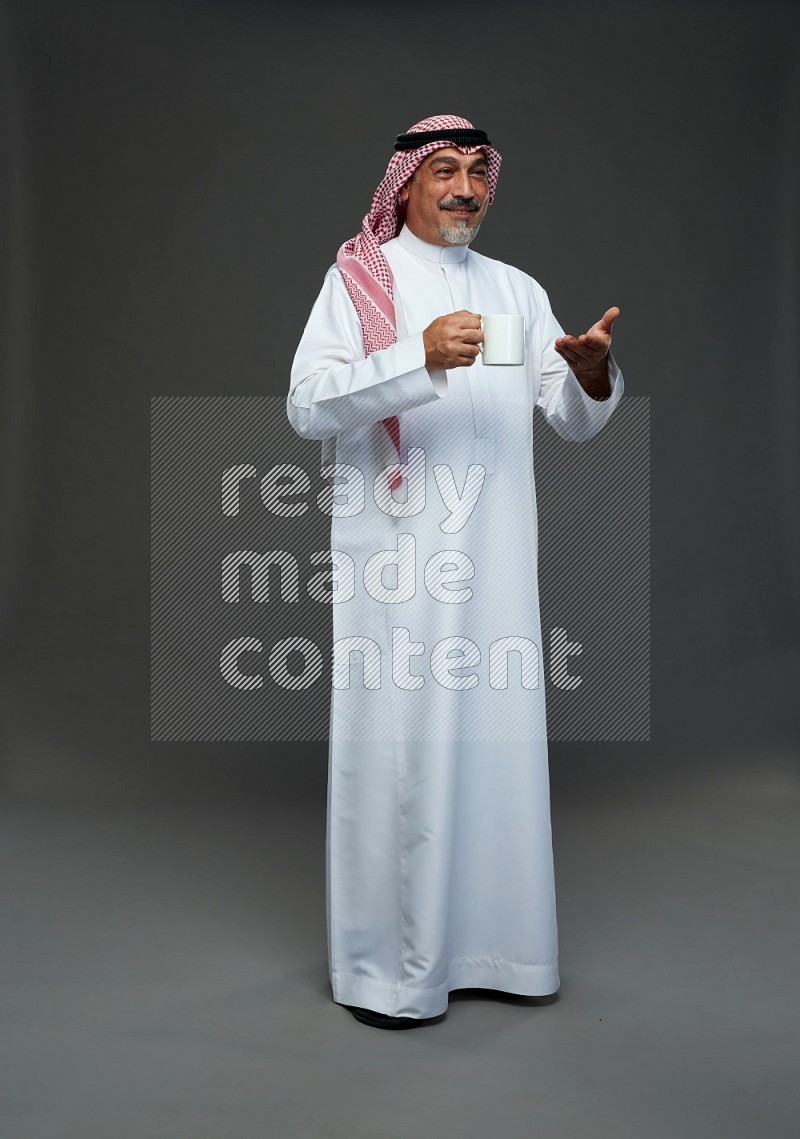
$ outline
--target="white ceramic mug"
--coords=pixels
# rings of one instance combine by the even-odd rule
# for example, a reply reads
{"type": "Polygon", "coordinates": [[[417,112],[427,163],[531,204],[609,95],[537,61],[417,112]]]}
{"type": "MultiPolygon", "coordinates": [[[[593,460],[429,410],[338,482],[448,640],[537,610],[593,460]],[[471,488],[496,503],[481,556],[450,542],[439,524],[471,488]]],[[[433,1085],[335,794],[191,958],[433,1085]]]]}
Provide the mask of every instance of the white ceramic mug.
{"type": "Polygon", "coordinates": [[[484,335],[483,343],[479,346],[481,350],[484,364],[507,366],[524,364],[524,316],[520,314],[493,314],[482,317],[481,324],[484,335]]]}

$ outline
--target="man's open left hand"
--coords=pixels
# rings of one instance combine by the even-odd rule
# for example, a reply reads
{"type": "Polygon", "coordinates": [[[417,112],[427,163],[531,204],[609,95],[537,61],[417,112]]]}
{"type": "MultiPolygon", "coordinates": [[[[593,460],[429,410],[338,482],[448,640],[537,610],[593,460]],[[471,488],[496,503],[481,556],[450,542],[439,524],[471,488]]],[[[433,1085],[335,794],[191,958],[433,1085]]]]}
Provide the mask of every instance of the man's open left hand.
{"type": "Polygon", "coordinates": [[[607,309],[602,318],[585,333],[576,338],[568,334],[555,340],[554,347],[577,376],[597,376],[606,374],[608,352],[611,341],[611,332],[613,324],[620,313],[618,306],[607,309]]]}
{"type": "Polygon", "coordinates": [[[555,349],[567,363],[588,395],[595,399],[605,400],[610,394],[611,389],[608,377],[608,354],[611,341],[611,331],[614,322],[620,314],[619,308],[615,306],[606,311],[600,321],[596,322],[588,331],[577,338],[567,335],[555,340],[554,345],[555,349]]]}

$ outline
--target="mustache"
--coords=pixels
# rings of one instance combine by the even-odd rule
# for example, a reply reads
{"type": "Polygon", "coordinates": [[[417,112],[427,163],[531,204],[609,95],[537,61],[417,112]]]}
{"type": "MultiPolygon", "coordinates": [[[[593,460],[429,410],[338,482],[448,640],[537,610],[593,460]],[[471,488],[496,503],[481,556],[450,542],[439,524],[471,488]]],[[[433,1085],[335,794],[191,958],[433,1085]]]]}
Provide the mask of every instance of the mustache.
{"type": "Polygon", "coordinates": [[[475,196],[466,198],[458,197],[453,197],[443,200],[438,203],[438,208],[441,210],[452,208],[470,208],[476,210],[480,210],[480,204],[475,196]]]}

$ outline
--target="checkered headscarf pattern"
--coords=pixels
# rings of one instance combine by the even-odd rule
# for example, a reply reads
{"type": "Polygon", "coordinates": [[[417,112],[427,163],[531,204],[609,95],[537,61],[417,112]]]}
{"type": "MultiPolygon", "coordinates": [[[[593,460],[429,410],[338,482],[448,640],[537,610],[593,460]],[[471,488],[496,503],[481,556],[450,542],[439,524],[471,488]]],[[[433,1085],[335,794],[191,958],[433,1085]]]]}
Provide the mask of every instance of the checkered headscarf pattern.
{"type": "MultiPolygon", "coordinates": [[[[488,161],[489,202],[493,200],[502,158],[492,146],[461,146],[444,140],[427,143],[416,149],[396,152],[389,162],[385,176],[375,192],[370,210],[363,220],[360,233],[343,244],[337,253],[337,263],[347,289],[361,322],[365,354],[391,346],[397,340],[392,273],[380,246],[397,236],[404,222],[405,204],[399,200],[398,192],[428,155],[439,148],[454,147],[466,155],[483,149],[488,161]]],[[[424,119],[410,128],[407,133],[474,127],[472,123],[458,116],[440,115],[424,119]]],[[[394,415],[383,421],[399,456],[399,419],[394,415]]],[[[389,480],[392,489],[403,482],[397,470],[389,480]]]]}

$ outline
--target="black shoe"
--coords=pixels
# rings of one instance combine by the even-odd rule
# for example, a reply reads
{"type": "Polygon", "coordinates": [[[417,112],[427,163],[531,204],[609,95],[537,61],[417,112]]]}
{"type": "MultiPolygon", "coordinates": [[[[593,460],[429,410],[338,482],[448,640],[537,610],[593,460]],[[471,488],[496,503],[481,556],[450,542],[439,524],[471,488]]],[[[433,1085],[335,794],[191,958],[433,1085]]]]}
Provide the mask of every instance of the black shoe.
{"type": "Polygon", "coordinates": [[[444,1019],[445,1013],[432,1018],[416,1018],[400,1016],[392,1016],[361,1007],[347,1006],[357,1020],[370,1026],[388,1029],[407,1029],[438,1022],[444,1019]]]}

